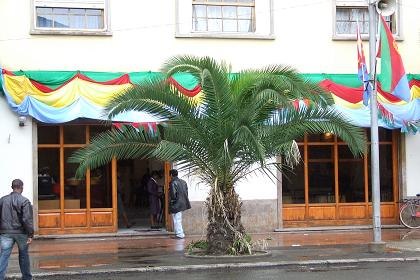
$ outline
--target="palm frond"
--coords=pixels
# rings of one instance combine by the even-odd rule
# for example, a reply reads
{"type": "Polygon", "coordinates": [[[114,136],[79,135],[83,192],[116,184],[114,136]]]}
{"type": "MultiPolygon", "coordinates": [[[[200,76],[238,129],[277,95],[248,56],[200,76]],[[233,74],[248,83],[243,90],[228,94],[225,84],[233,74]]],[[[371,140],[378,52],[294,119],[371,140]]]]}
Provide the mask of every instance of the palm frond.
{"type": "Polygon", "coordinates": [[[268,134],[270,135],[266,139],[268,145],[275,148],[275,143],[281,143],[302,137],[306,133],[314,134],[319,133],[332,133],[338,136],[347,143],[350,149],[354,155],[359,156],[365,153],[366,149],[366,139],[362,129],[351,124],[343,115],[331,108],[323,108],[312,106],[298,110],[290,109],[279,110],[274,114],[272,119],[268,122],[269,126],[266,131],[271,130],[268,134]]]}
{"type": "Polygon", "coordinates": [[[76,177],[83,177],[87,169],[93,169],[108,163],[114,158],[118,159],[149,158],[153,156],[154,151],[158,145],[159,141],[158,137],[153,136],[144,130],[137,131],[135,128],[129,127],[123,127],[122,130],[114,129],[101,133],[92,139],[91,144],[83,148],[78,150],[69,158],[69,162],[80,164],[76,172],[76,177]]]}

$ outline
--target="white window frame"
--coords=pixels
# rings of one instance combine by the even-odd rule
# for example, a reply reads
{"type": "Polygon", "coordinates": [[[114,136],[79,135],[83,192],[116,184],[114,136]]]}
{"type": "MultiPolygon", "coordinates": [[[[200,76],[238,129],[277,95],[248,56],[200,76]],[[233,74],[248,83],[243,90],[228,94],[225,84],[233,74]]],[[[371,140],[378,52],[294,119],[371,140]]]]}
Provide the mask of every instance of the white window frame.
{"type": "Polygon", "coordinates": [[[109,0],[31,0],[31,28],[30,33],[33,35],[90,35],[109,36],[112,35],[110,23],[109,6],[109,0]],[[60,8],[70,8],[93,9],[99,9],[103,10],[104,25],[102,29],[82,29],[60,28],[53,28],[37,27],[36,20],[37,22],[37,14],[36,9],[37,7],[60,8]]]}
{"type": "MultiPolygon", "coordinates": [[[[356,34],[337,34],[336,27],[336,12],[337,8],[368,8],[368,0],[333,0],[332,3],[332,39],[340,41],[341,40],[345,41],[346,40],[356,40],[356,34]]],[[[401,23],[400,16],[401,12],[400,5],[401,0],[396,0],[397,6],[395,13],[393,15],[395,22],[395,26],[396,30],[393,34],[396,40],[403,40],[401,33],[401,23]]],[[[369,36],[366,34],[361,34],[362,40],[368,40],[369,36]]]]}
{"type": "Polygon", "coordinates": [[[218,38],[241,39],[266,39],[271,40],[275,39],[274,32],[274,21],[273,0],[255,0],[254,16],[254,32],[199,32],[193,30],[192,22],[193,16],[192,14],[193,0],[175,0],[175,18],[176,22],[175,27],[175,37],[180,38],[218,38]]]}

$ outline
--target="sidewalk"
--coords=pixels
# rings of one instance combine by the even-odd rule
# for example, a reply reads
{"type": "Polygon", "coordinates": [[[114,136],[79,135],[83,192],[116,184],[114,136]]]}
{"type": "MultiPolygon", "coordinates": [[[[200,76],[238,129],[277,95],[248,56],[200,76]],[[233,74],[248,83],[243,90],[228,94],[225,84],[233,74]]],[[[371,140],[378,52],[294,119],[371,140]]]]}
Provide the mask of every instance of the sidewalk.
{"type": "MultiPolygon", "coordinates": [[[[405,229],[382,229],[382,240],[388,243],[384,253],[369,253],[367,244],[372,240],[372,231],[367,229],[356,229],[354,230],[343,230],[308,232],[276,232],[252,235],[254,240],[266,239],[271,256],[244,258],[222,258],[200,259],[185,257],[183,252],[186,245],[192,240],[198,240],[201,236],[195,236],[182,240],[171,239],[165,234],[155,235],[133,236],[128,235],[115,237],[99,236],[95,238],[77,238],[43,239],[35,240],[31,247],[30,251],[34,277],[39,278],[57,275],[65,275],[133,271],[174,271],[198,269],[206,269],[230,267],[266,267],[273,266],[368,262],[381,261],[420,261],[420,231],[409,231],[405,229]]],[[[9,263],[8,275],[13,278],[19,275],[18,255],[15,249],[9,263]]]]}

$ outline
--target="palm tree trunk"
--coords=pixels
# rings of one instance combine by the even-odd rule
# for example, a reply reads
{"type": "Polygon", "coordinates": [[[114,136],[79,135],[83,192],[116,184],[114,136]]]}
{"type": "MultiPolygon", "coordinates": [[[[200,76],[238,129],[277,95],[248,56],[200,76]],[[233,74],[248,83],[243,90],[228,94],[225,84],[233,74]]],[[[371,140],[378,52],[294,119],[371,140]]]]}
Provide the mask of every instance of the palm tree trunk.
{"type": "Polygon", "coordinates": [[[212,189],[207,200],[208,212],[208,222],[207,232],[208,252],[210,254],[225,254],[233,247],[235,242],[244,235],[244,228],[241,222],[241,203],[238,195],[232,187],[224,191],[222,188],[212,188],[212,189]]]}

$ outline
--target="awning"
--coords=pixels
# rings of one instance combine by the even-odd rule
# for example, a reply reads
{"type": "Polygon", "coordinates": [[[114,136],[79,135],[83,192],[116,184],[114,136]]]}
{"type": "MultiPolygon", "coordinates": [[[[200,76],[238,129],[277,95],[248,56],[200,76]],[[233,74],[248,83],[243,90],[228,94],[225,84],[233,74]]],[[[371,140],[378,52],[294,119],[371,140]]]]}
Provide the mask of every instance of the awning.
{"type": "MultiPolygon", "coordinates": [[[[69,71],[8,71],[4,69],[1,72],[1,82],[3,91],[11,108],[20,115],[29,115],[41,122],[48,123],[62,123],[71,121],[78,118],[86,118],[102,120],[107,118],[103,114],[103,108],[110,98],[133,85],[162,74],[154,72],[138,72],[124,73],[69,71]]],[[[352,121],[356,125],[363,127],[370,127],[370,108],[363,105],[363,87],[356,74],[303,74],[304,77],[318,83],[322,87],[331,92],[335,102],[335,107],[352,121]]],[[[416,131],[420,115],[420,75],[408,75],[411,94],[410,102],[403,101],[379,88],[378,92],[379,114],[379,126],[391,129],[399,128],[403,131],[416,131]]],[[[190,97],[199,99],[202,95],[200,86],[191,74],[178,74],[170,81],[185,94],[190,97]]],[[[156,118],[144,112],[130,112],[118,116],[113,120],[128,122],[158,122],[156,118]]]]}

